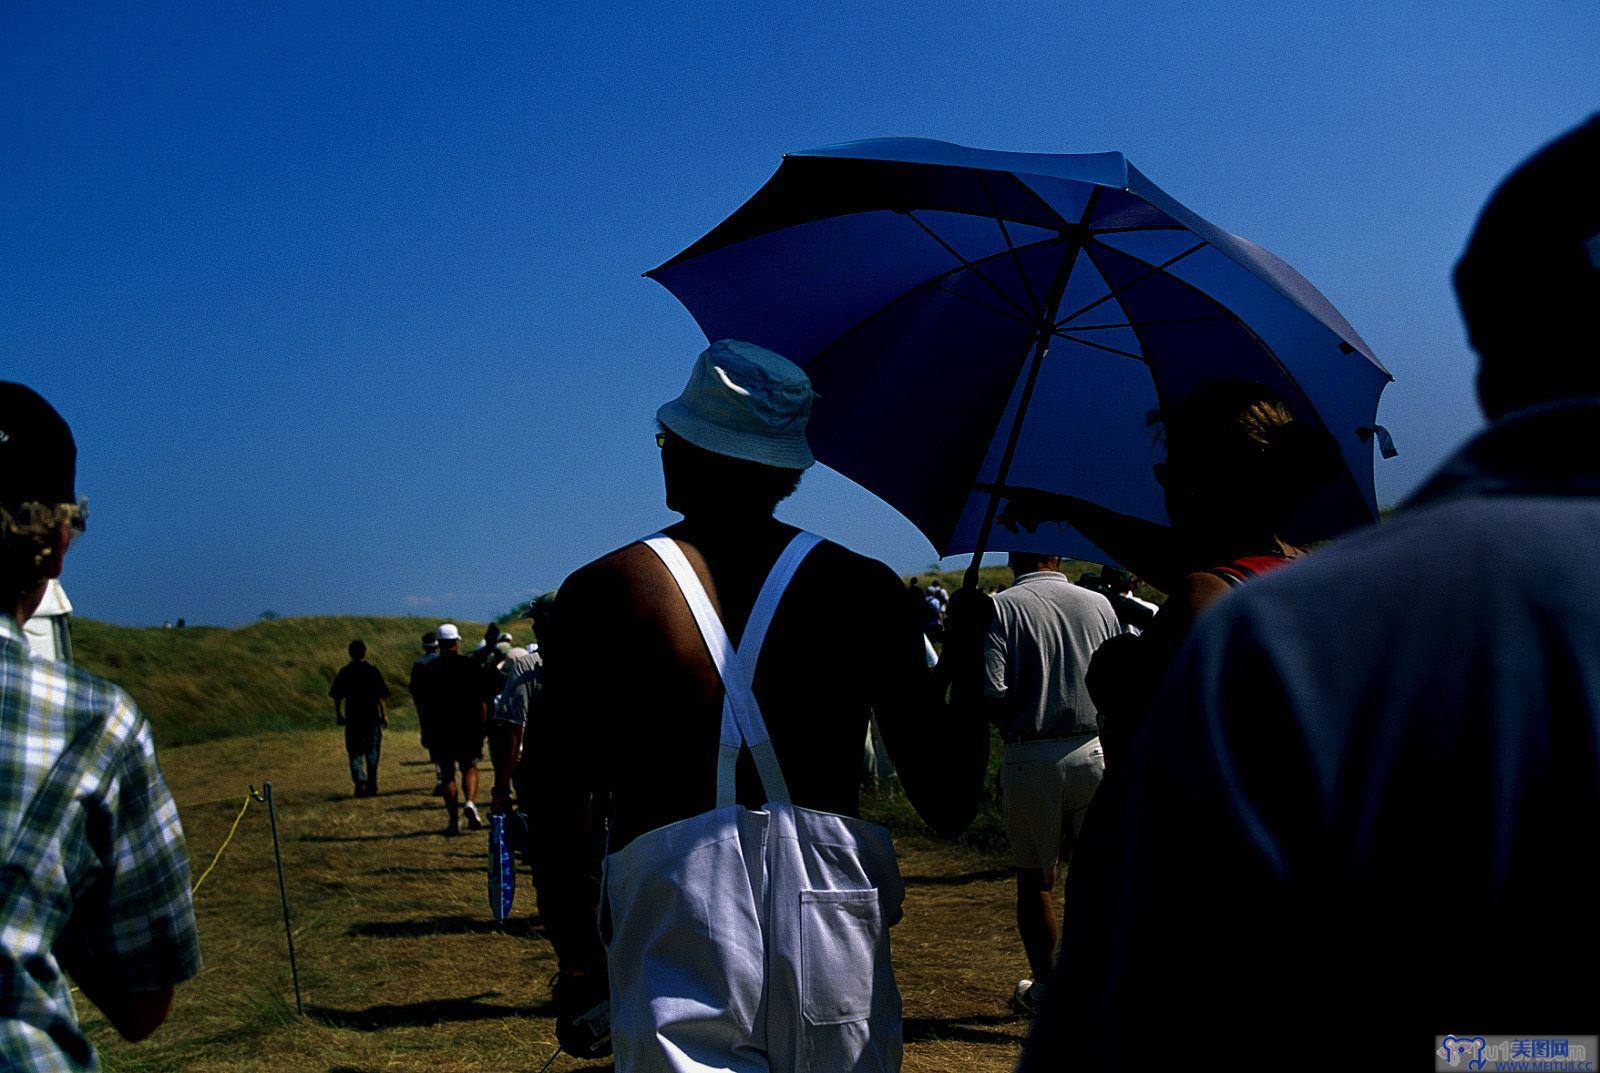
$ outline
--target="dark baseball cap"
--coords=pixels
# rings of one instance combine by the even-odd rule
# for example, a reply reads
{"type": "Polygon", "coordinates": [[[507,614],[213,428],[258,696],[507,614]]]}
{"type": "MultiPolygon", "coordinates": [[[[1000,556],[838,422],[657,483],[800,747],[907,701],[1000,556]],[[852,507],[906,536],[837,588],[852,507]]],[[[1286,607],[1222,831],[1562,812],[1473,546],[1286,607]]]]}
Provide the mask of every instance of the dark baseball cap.
{"type": "Polygon", "coordinates": [[[1536,152],[1504,180],[1486,204],[1454,274],[1455,290],[1474,345],[1487,365],[1505,359],[1522,366],[1515,375],[1551,380],[1551,388],[1569,376],[1578,388],[1598,378],[1588,375],[1600,371],[1600,113],[1536,152]],[[1567,369],[1526,368],[1559,363],[1567,369]]]}
{"type": "Polygon", "coordinates": [[[76,502],[75,484],[76,446],[69,426],[56,410],[38,393],[21,384],[0,381],[0,504],[13,508],[24,503],[66,504],[76,502]]]}

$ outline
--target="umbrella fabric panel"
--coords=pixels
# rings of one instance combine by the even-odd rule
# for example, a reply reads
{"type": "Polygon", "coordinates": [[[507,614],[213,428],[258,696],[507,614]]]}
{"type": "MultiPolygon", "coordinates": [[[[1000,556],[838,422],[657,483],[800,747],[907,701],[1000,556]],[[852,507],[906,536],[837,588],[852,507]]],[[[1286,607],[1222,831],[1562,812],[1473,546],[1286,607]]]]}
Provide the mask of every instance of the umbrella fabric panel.
{"type": "Polygon", "coordinates": [[[1009,238],[1020,250],[1015,256],[993,218],[920,211],[912,215],[882,211],[796,225],[656,271],[655,277],[689,308],[709,339],[736,338],[764,346],[802,365],[891,303],[925,286],[953,289],[1019,317],[1029,308],[1029,294],[1014,261],[1042,243],[1061,245],[1056,233],[1017,224],[1008,225],[1009,238]]]}
{"type": "MultiPolygon", "coordinates": [[[[1027,416],[1024,420],[1006,487],[1085,499],[1131,517],[1165,525],[1167,520],[1163,496],[1151,468],[1165,454],[1149,418],[1158,405],[1154,384],[1143,364],[1057,338],[1042,363],[1027,416]]],[[[1022,388],[1020,376],[983,463],[944,545],[937,545],[943,555],[973,551],[1022,388]]],[[[1042,536],[996,527],[990,535],[990,551],[1039,550],[1104,561],[1114,561],[1068,525],[1051,523],[1041,527],[1042,536]]],[[[1002,494],[1000,512],[1009,504],[1009,497],[1002,494]]]]}
{"type": "MultiPolygon", "coordinates": [[[[1301,308],[1335,335],[1349,343],[1379,369],[1383,368],[1359,334],[1317,288],[1285,262],[1261,247],[1219,228],[1200,217],[1169,196],[1130,164],[1128,168],[1127,191],[1156,207],[1250,273],[1265,282],[1283,298],[1301,308]]],[[[1390,378],[1384,369],[1385,383],[1390,378]]]]}
{"type": "Polygon", "coordinates": [[[772,178],[738,210],[699,241],[647,275],[656,276],[664,270],[722,248],[738,245],[755,237],[810,222],[882,210],[913,209],[964,214],[992,220],[998,215],[1010,222],[1057,229],[1078,219],[1077,213],[1066,219],[1034,190],[1007,171],[931,168],[901,161],[814,158],[801,154],[787,157],[772,178]]]}
{"type": "Polygon", "coordinates": [[[1041,369],[1028,414],[1024,417],[1016,453],[1005,485],[1033,489],[1089,500],[1114,512],[1165,524],[1167,519],[1162,491],[1151,469],[1164,453],[1150,424],[1150,415],[1158,406],[1156,391],[1147,369],[1140,362],[1059,339],[1053,341],[1041,369]]]}
{"type": "Polygon", "coordinates": [[[927,288],[896,304],[806,367],[818,394],[810,425],[810,439],[819,460],[841,470],[901,512],[939,548],[946,543],[1029,349],[1033,326],[988,311],[948,292],[927,288]]]}
{"type": "MultiPolygon", "coordinates": [[[[1005,485],[1092,500],[1112,511],[1155,522],[1166,523],[1164,500],[1151,468],[1164,455],[1149,419],[1160,403],[1146,367],[1141,362],[1076,344],[1070,339],[1055,339],[1042,363],[1030,406],[1019,433],[1018,445],[1005,485]]],[[[994,486],[1020,392],[1020,379],[975,481],[984,489],[994,486]]]]}

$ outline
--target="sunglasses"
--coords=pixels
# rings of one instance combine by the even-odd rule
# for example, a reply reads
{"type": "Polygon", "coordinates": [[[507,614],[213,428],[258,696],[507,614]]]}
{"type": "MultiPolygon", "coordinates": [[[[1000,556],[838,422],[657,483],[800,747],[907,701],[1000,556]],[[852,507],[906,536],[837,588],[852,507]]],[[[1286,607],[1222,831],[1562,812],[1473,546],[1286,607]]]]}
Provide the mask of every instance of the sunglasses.
{"type": "Polygon", "coordinates": [[[658,449],[664,449],[667,441],[667,434],[664,432],[658,432],[655,436],[655,442],[658,449]]]}

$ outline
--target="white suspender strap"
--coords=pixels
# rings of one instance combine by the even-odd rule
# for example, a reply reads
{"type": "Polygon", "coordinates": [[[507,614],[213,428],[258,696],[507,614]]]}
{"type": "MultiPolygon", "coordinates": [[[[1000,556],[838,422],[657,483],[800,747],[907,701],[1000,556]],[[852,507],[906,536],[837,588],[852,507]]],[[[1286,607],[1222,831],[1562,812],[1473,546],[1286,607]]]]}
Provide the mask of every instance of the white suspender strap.
{"type": "Polygon", "coordinates": [[[741,638],[738,650],[739,661],[748,669],[752,687],[757,662],[777,606],[801,563],[811,550],[821,542],[821,538],[802,530],[791,541],[780,555],[762,586],[741,638]]]}
{"type": "Polygon", "coordinates": [[[661,558],[681,590],[725,687],[718,760],[717,805],[734,804],[737,761],[741,743],[750,749],[767,801],[789,803],[788,791],[752,688],[755,666],[778,603],[802,560],[821,539],[803,531],[790,542],[765,580],[747,624],[739,649],[735,652],[701,582],[674,540],[658,533],[642,541],[661,558]]]}
{"type": "Polygon", "coordinates": [[[672,575],[688,605],[710,656],[724,685],[725,693],[719,742],[717,806],[732,802],[723,800],[723,768],[736,767],[742,738],[732,698],[735,692],[735,654],[724,627],[716,615],[703,586],[675,541],[660,532],[644,539],[643,543],[657,554],[672,575]]]}

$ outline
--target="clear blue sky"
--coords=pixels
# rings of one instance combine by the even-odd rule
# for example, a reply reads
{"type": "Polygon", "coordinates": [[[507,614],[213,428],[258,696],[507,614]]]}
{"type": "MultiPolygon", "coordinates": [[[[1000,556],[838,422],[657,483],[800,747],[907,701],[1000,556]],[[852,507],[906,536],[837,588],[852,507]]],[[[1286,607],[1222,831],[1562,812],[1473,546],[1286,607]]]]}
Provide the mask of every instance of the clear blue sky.
{"type": "MultiPolygon", "coordinates": [[[[75,425],[93,523],[68,561],[67,587],[82,614],[130,623],[250,621],[262,610],[483,616],[548,587],[590,558],[664,522],[652,411],[678,390],[702,341],[688,314],[639,274],[695,240],[761,185],[785,151],[871,136],[917,135],[1022,152],[1122,151],[1158,184],[1212,221],[1276,250],[1326,292],[1397,376],[1380,413],[1404,453],[1379,467],[1380,500],[1395,502],[1480,422],[1470,396],[1470,364],[1447,274],[1491,186],[1528,151],[1600,107],[1600,6],[1592,1],[1359,3],[648,3],[12,3],[0,9],[0,376],[38,387],[75,425]]],[[[933,549],[889,509],[834,474],[814,473],[785,515],[909,571],[930,563],[933,549]]]]}

